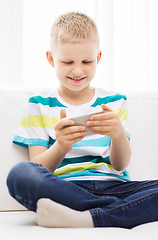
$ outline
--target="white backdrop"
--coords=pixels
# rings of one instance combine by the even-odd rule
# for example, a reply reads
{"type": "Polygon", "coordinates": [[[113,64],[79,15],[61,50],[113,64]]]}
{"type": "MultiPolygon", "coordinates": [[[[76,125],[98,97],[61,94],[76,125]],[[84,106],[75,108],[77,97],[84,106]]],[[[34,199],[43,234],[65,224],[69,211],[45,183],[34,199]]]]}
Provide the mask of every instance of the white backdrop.
{"type": "Polygon", "coordinates": [[[96,77],[94,81],[94,85],[119,91],[125,91],[129,90],[133,91],[158,90],[158,11],[158,0],[81,0],[77,1],[71,0],[0,0],[0,27],[1,31],[0,46],[0,86],[46,87],[56,87],[58,82],[55,76],[54,71],[48,63],[45,56],[45,52],[49,49],[49,35],[51,24],[58,15],[71,10],[84,12],[93,18],[96,22],[99,29],[101,41],[101,48],[103,52],[102,61],[99,63],[96,77]]]}

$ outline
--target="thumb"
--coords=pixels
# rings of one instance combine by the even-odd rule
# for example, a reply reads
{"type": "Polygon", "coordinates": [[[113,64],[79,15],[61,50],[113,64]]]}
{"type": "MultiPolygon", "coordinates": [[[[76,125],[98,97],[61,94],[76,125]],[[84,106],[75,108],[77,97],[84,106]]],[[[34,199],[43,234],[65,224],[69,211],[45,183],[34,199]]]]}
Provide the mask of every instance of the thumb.
{"type": "Polygon", "coordinates": [[[102,104],[101,106],[103,110],[107,110],[109,112],[113,112],[112,109],[107,106],[108,105],[102,104]]]}
{"type": "Polygon", "coordinates": [[[66,118],[66,113],[65,109],[61,109],[60,114],[60,119],[66,118]]]}

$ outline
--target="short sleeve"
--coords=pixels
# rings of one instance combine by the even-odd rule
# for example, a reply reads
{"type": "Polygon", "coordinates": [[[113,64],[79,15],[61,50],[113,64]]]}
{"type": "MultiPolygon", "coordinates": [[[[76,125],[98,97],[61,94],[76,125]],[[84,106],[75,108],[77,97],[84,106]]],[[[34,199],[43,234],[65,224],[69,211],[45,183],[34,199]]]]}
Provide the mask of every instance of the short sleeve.
{"type": "Polygon", "coordinates": [[[39,145],[44,146],[48,148],[49,146],[49,137],[46,130],[44,119],[43,115],[42,115],[39,103],[35,100],[37,99],[33,97],[32,96],[29,100],[27,108],[27,112],[25,116],[22,119],[19,127],[17,131],[15,137],[14,135],[13,143],[18,145],[24,147],[28,148],[28,145],[39,145]]]}
{"type": "Polygon", "coordinates": [[[123,97],[122,102],[120,108],[117,109],[117,112],[119,116],[123,126],[126,132],[126,135],[129,139],[130,140],[129,126],[128,121],[129,123],[128,115],[127,100],[126,96],[124,96],[124,99],[123,97]]]}

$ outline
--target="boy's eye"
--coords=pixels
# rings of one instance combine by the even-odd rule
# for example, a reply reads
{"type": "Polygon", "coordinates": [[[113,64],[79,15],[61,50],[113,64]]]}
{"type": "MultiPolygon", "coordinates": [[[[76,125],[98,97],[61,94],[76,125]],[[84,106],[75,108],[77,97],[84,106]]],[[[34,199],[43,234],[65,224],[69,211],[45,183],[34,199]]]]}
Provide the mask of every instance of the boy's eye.
{"type": "Polygon", "coordinates": [[[72,64],[73,62],[72,61],[68,61],[68,62],[63,61],[64,64],[72,64]]]}
{"type": "MultiPolygon", "coordinates": [[[[69,65],[69,64],[73,64],[73,61],[62,61],[62,63],[69,65]]],[[[89,64],[93,62],[94,61],[85,61],[85,60],[81,62],[84,64],[89,64]]]]}
{"type": "Polygon", "coordinates": [[[91,61],[82,61],[82,63],[87,64],[89,64],[93,62],[91,61]]]}

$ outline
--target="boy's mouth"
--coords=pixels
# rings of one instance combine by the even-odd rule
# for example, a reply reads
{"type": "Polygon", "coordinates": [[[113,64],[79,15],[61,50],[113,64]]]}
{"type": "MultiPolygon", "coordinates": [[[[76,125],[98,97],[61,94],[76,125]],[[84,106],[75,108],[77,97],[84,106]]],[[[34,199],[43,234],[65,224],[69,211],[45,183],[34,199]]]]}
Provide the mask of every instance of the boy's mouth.
{"type": "Polygon", "coordinates": [[[77,83],[81,82],[86,78],[84,77],[80,78],[76,78],[68,77],[71,81],[77,83]]]}

